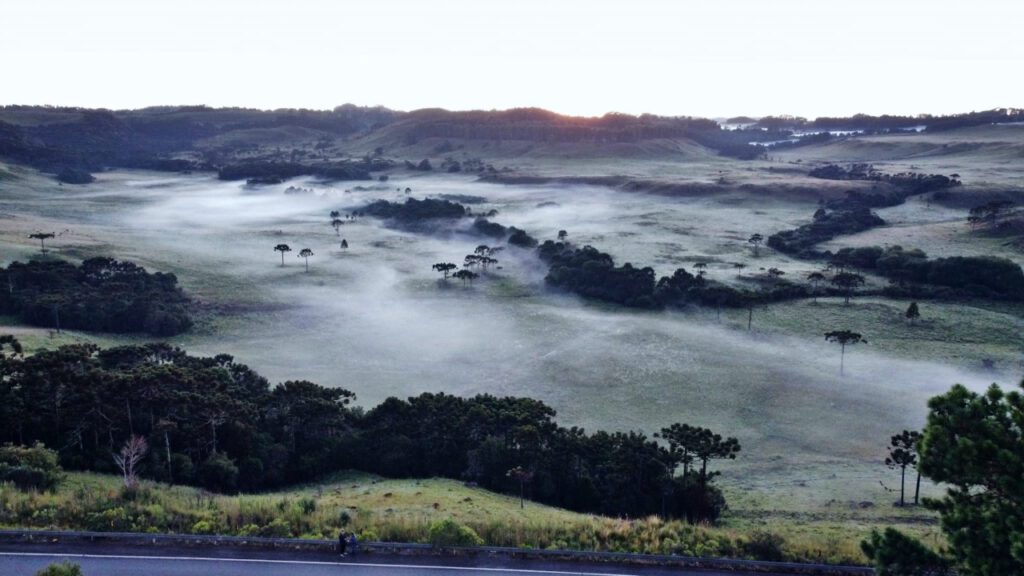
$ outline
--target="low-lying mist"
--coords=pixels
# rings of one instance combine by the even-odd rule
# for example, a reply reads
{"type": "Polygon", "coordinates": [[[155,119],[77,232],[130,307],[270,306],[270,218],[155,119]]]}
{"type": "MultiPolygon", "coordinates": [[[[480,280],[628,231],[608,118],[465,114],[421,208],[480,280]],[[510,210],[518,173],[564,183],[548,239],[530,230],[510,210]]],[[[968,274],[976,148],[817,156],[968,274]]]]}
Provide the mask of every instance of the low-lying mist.
{"type": "Polygon", "coordinates": [[[347,221],[335,234],[328,212],[351,213],[373,200],[463,194],[485,197],[473,212],[499,211],[491,220],[522,228],[543,241],[566,229],[572,242],[595,245],[623,262],[654,266],[659,276],[699,260],[711,262],[710,276],[725,281],[736,281],[731,262],[741,260],[756,268],[783,265],[794,273],[811,265],[771,254],[751,263],[744,239],[755,231],[766,235],[806,219],[814,205],[734,197],[670,199],[585,186],[511,186],[477,183],[465,177],[427,176],[362,185],[295,181],[276,186],[252,187],[197,176],[157,177],[142,173],[114,173],[68,196],[66,205],[50,209],[65,218],[85,221],[113,254],[177,273],[184,287],[217,310],[247,310],[179,340],[196,354],[230,353],[275,381],[306,379],[355,391],[361,405],[370,406],[391,395],[403,397],[426,391],[532,396],[557,408],[560,423],[590,428],[655,430],[676,421],[702,425],[739,438],[745,449],[738,467],[782,457],[785,461],[878,460],[891,433],[922,425],[926,399],[957,382],[980,388],[992,379],[951,365],[895,358],[869,345],[847,349],[845,378],[839,376],[840,348],[821,339],[745,330],[744,323],[717,321],[714,313],[642,312],[610,307],[548,292],[543,285],[544,269],[531,252],[511,247],[499,254],[500,265],[468,287],[457,280],[442,281],[430,265],[442,261],[458,263],[485,239],[461,233],[427,235],[396,230],[368,217],[347,221]],[[312,248],[308,274],[297,253],[312,248]],[[289,243],[284,268],[274,245],[289,243]],[[287,186],[306,188],[308,192],[285,194],[287,186]]]}

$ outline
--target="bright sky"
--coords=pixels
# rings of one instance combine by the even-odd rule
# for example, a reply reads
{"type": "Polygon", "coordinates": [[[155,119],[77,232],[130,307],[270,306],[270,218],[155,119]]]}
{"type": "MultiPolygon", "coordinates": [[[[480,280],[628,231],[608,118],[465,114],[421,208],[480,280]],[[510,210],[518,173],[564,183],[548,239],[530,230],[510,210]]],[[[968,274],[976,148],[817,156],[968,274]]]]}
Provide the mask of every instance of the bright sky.
{"type": "Polygon", "coordinates": [[[0,9],[0,104],[42,104],[121,108],[168,104],[204,104],[215,106],[332,108],[346,102],[407,110],[419,108],[484,109],[537,106],[571,114],[598,115],[608,111],[709,116],[793,114],[811,117],[822,115],[947,113],[1024,105],[1024,1],[1020,0],[497,0],[237,0],[3,0],[0,9]]]}

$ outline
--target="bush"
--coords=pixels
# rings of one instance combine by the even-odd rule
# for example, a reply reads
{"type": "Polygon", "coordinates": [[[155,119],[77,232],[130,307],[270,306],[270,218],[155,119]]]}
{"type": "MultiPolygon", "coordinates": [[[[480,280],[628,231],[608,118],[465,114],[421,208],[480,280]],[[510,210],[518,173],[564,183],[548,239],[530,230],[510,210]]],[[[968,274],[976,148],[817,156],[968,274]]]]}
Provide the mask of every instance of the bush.
{"type": "Polygon", "coordinates": [[[312,498],[308,497],[303,497],[298,500],[297,504],[299,508],[304,514],[309,515],[315,512],[317,507],[316,500],[312,498]]]}
{"type": "Polygon", "coordinates": [[[455,547],[478,546],[482,545],[483,541],[472,528],[461,524],[450,518],[439,520],[431,524],[428,530],[428,535],[429,543],[435,546],[450,547],[455,547]]]}
{"type": "Polygon", "coordinates": [[[63,561],[59,563],[54,563],[41,570],[36,573],[36,576],[82,576],[82,572],[80,566],[67,561],[63,561]]]}
{"type": "Polygon", "coordinates": [[[51,490],[60,482],[63,476],[62,469],[58,461],[58,456],[56,452],[47,448],[39,442],[31,447],[8,445],[0,446],[0,482],[8,482],[12,483],[21,490],[51,490]]]}
{"type": "Polygon", "coordinates": [[[780,562],[786,558],[783,548],[785,544],[785,539],[780,535],[769,532],[755,531],[743,545],[743,550],[745,554],[757,560],[780,562]]]}
{"type": "Polygon", "coordinates": [[[197,479],[200,485],[211,490],[219,492],[234,492],[237,486],[238,469],[233,460],[223,453],[213,453],[200,466],[197,473],[197,479]]]}
{"type": "Polygon", "coordinates": [[[216,531],[213,523],[207,520],[201,520],[194,523],[191,528],[191,533],[195,534],[206,535],[210,535],[215,533],[216,531]]]}

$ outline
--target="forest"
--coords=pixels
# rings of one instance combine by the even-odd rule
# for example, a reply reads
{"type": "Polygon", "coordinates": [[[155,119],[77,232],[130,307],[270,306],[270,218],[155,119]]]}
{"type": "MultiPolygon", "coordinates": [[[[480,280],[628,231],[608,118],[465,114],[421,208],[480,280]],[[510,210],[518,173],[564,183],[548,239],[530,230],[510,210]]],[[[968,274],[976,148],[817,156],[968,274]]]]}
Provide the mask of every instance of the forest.
{"type": "Polygon", "coordinates": [[[0,314],[12,315],[27,324],[58,329],[65,328],[122,333],[145,333],[156,336],[171,336],[188,330],[192,324],[189,309],[190,300],[178,286],[176,275],[162,272],[151,273],[131,262],[104,257],[86,259],[80,266],[58,260],[32,260],[27,263],[15,262],[0,271],[0,314]]]}
{"type": "Polygon", "coordinates": [[[118,471],[113,455],[130,439],[141,438],[150,448],[141,464],[143,476],[167,482],[198,485],[218,492],[253,491],[303,482],[338,470],[356,469],[394,477],[443,477],[459,479],[493,490],[525,494],[534,500],[574,510],[637,517],[653,514],[697,520],[714,520],[724,509],[726,503],[713,481],[712,460],[737,457],[739,442],[708,430],[679,423],[662,430],[655,439],[639,432],[591,432],[557,425],[554,410],[536,399],[482,395],[466,398],[431,392],[404,400],[393,397],[367,410],[352,405],[356,395],[343,388],[327,388],[301,379],[272,386],[264,377],[227,355],[195,357],[163,343],[102,349],[93,345],[72,345],[27,356],[19,355],[17,341],[8,337],[9,353],[0,355],[0,442],[28,445],[39,442],[58,451],[64,467],[105,472],[118,471]]]}

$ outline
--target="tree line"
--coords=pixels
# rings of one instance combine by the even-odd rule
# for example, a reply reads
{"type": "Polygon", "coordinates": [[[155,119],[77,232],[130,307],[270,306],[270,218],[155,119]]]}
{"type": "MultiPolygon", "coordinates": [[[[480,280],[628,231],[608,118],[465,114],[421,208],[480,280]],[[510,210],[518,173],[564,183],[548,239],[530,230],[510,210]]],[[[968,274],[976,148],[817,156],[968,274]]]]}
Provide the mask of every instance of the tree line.
{"type": "Polygon", "coordinates": [[[86,259],[78,266],[62,261],[31,261],[27,263],[15,262],[0,270],[0,313],[16,316],[21,322],[36,326],[122,333],[146,333],[157,336],[171,336],[188,330],[192,324],[189,309],[190,300],[180,288],[174,274],[158,272],[151,273],[131,262],[102,257],[86,259]]]}
{"type": "Polygon", "coordinates": [[[394,477],[445,477],[465,480],[493,490],[525,495],[538,501],[574,510],[635,517],[653,514],[713,521],[726,505],[714,482],[713,460],[736,458],[739,441],[684,424],[671,425],[654,438],[639,432],[589,432],[556,424],[554,409],[535,399],[484,395],[467,398],[428,393],[407,399],[391,398],[367,410],[352,405],[356,395],[345,389],[324,387],[307,381],[288,381],[275,386],[230,356],[196,357],[162,343],[101,349],[93,345],[71,345],[22,357],[12,337],[7,354],[0,350],[0,442],[26,446],[38,442],[59,452],[61,463],[67,468],[122,473],[113,457],[133,438],[144,438],[148,450],[136,468],[142,476],[169,482],[199,485],[215,491],[259,490],[302,482],[342,469],[357,469],[394,477]],[[517,468],[525,475],[509,474],[517,468]]]}

